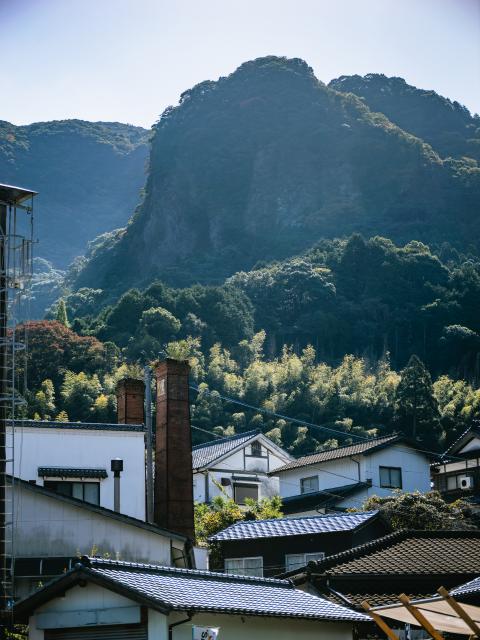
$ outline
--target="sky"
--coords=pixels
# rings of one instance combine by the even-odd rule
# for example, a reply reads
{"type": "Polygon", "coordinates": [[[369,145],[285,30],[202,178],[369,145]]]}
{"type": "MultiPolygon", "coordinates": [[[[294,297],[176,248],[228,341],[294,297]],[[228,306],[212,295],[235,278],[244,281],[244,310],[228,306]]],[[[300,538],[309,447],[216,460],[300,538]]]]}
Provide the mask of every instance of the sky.
{"type": "Polygon", "coordinates": [[[280,55],[303,58],[314,70],[317,77],[325,82],[341,75],[376,73],[402,77],[419,88],[432,89],[480,114],[480,0],[0,0],[0,79],[2,90],[0,118],[18,124],[69,118],[123,122],[150,127],[167,105],[176,104],[183,91],[204,80],[215,80],[234,71],[242,62],[266,55],[280,55]]]}

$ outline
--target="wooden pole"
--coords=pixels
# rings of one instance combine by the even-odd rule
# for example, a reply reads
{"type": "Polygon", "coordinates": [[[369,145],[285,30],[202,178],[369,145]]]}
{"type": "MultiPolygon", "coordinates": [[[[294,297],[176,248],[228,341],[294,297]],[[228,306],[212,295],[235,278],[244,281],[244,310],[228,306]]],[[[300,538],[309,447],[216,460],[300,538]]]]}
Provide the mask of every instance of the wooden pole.
{"type": "Polygon", "coordinates": [[[427,632],[434,640],[443,640],[443,636],[437,631],[427,619],[410,601],[406,594],[400,594],[399,599],[408,611],[427,632]]]}
{"type": "Polygon", "coordinates": [[[442,585],[437,591],[442,598],[462,620],[466,623],[468,627],[472,630],[476,637],[480,638],[480,628],[478,624],[473,620],[463,608],[450,594],[442,585]]]}
{"type": "Polygon", "coordinates": [[[7,336],[7,290],[6,267],[7,208],[6,204],[0,204],[0,570],[1,592],[1,612],[5,614],[9,597],[7,585],[8,581],[6,549],[6,475],[7,455],[6,442],[6,428],[7,408],[6,403],[7,387],[6,382],[7,348],[6,344],[7,336]]]}
{"type": "Polygon", "coordinates": [[[386,623],[381,616],[372,611],[371,605],[367,601],[363,601],[361,604],[365,610],[380,628],[387,636],[391,640],[399,640],[398,636],[395,633],[386,623]]]}

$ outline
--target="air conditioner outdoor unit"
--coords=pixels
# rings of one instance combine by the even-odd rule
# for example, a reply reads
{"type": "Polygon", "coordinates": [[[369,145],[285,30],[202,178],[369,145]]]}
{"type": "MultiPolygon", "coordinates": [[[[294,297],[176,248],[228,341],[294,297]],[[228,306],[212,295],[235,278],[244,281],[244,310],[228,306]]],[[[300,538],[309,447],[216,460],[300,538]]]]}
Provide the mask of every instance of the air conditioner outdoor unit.
{"type": "Polygon", "coordinates": [[[463,490],[467,490],[473,488],[473,478],[470,476],[460,476],[458,480],[459,482],[459,487],[463,490]]]}

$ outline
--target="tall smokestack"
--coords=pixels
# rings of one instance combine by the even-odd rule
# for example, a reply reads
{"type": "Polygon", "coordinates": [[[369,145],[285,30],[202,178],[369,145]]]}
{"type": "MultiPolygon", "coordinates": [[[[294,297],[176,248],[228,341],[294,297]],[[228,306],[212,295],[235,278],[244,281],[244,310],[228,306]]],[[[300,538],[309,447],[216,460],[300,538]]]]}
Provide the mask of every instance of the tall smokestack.
{"type": "Polygon", "coordinates": [[[116,388],[117,402],[117,422],[120,424],[144,424],[144,405],[145,385],[143,381],[131,378],[126,378],[119,381],[116,388]]]}
{"type": "Polygon", "coordinates": [[[154,522],[163,528],[177,532],[187,536],[193,540],[194,535],[193,488],[189,397],[189,374],[190,368],[187,362],[168,359],[157,365],[155,373],[157,382],[156,445],[155,449],[154,522]]]}

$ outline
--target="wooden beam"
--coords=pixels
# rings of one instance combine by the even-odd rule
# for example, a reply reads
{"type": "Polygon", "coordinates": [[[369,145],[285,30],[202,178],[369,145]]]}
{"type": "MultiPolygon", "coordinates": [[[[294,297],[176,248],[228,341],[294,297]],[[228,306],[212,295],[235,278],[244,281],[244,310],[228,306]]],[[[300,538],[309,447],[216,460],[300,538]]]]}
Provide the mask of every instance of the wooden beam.
{"type": "Polygon", "coordinates": [[[476,637],[480,638],[480,628],[478,624],[473,620],[463,608],[460,603],[455,600],[444,587],[440,587],[437,591],[443,599],[462,620],[466,623],[468,627],[472,630],[476,637]]]}
{"type": "Polygon", "coordinates": [[[402,593],[399,597],[399,599],[408,611],[427,632],[434,640],[443,640],[443,636],[438,632],[421,612],[413,605],[411,603],[407,595],[402,593]]]}
{"type": "Polygon", "coordinates": [[[380,628],[387,636],[391,640],[399,640],[398,636],[395,633],[387,624],[381,616],[372,611],[371,605],[367,601],[363,601],[361,604],[365,610],[380,628]]]}

